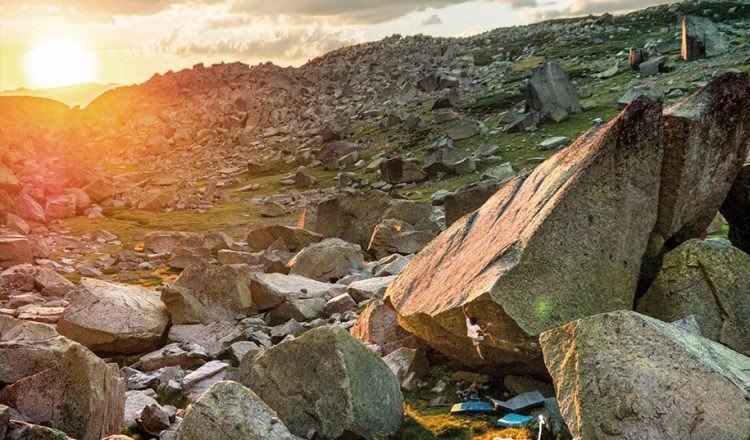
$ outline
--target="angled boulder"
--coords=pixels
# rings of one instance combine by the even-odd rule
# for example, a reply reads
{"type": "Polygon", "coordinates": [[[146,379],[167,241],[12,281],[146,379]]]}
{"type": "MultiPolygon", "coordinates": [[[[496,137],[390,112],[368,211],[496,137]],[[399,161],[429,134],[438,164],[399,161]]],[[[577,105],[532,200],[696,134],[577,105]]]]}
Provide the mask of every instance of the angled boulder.
{"type": "Polygon", "coordinates": [[[279,242],[290,252],[297,252],[306,247],[322,240],[323,236],[314,232],[301,228],[292,227],[281,225],[270,225],[251,230],[247,236],[247,242],[250,250],[256,252],[266,250],[274,243],[279,242]]]}
{"type": "Polygon", "coordinates": [[[68,298],[69,304],[58,324],[58,331],[63,335],[86,346],[93,351],[108,353],[131,354],[149,351],[159,342],[170,320],[165,306],[161,301],[159,292],[135,286],[113,283],[90,278],[83,278],[78,287],[68,298]]]}
{"type": "Polygon", "coordinates": [[[696,239],[691,239],[666,254],[657,277],[639,303],[637,308],[639,312],[667,322],[677,321],[691,315],[695,318],[703,336],[723,344],[750,357],[750,269],[750,256],[732,245],[727,239],[711,239],[703,241],[696,239]]]}
{"type": "Polygon", "coordinates": [[[583,316],[632,307],[642,257],[655,222],[662,151],[660,147],[661,103],[640,97],[608,124],[597,126],[540,165],[525,180],[522,175],[507,183],[478,210],[458,220],[414,257],[387,291],[385,301],[398,313],[400,325],[446,355],[469,365],[528,371],[543,369],[537,337],[542,332],[583,316]],[[481,344],[485,359],[480,359],[467,335],[462,306],[483,325],[492,323],[493,339],[488,338],[481,344]]]}
{"type": "Polygon", "coordinates": [[[79,440],[98,440],[106,436],[119,433],[123,424],[125,400],[125,387],[124,380],[120,378],[117,365],[105,363],[82,345],[74,343],[65,352],[60,359],[59,364],[36,374],[20,380],[0,390],[0,401],[16,409],[24,418],[32,423],[50,425],[79,440]]]}
{"type": "Polygon", "coordinates": [[[296,275],[286,275],[278,273],[256,273],[251,276],[250,289],[254,306],[263,311],[277,307],[287,301],[296,300],[304,300],[316,298],[327,300],[346,292],[346,286],[321,282],[296,275]]]}
{"type": "Polygon", "coordinates": [[[253,360],[246,356],[236,374],[237,380],[251,389],[273,409],[293,434],[307,438],[312,431],[320,439],[378,438],[392,434],[399,430],[403,413],[403,398],[398,381],[385,363],[373,352],[339,326],[323,326],[309,331],[296,339],[272,347],[253,360]]]}
{"type": "Polygon", "coordinates": [[[673,325],[630,311],[619,311],[582,318],[543,333],[540,337],[545,363],[554,382],[560,410],[574,439],[710,439],[745,440],[750,434],[750,359],[719,344],[684,331],[673,325]]]}

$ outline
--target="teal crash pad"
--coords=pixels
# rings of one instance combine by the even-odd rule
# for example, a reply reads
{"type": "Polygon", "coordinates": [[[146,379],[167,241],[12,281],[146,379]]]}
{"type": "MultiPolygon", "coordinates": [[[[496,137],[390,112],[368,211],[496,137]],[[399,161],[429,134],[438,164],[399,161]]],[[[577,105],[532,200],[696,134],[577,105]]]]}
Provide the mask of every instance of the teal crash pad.
{"type": "Polygon", "coordinates": [[[498,420],[497,425],[499,427],[507,427],[516,428],[521,427],[527,425],[535,419],[533,417],[512,413],[506,415],[502,418],[498,420]]]}
{"type": "Polygon", "coordinates": [[[494,405],[488,402],[478,401],[466,401],[468,402],[459,403],[452,406],[450,413],[456,415],[467,414],[488,413],[492,413],[496,412],[494,405]]]}

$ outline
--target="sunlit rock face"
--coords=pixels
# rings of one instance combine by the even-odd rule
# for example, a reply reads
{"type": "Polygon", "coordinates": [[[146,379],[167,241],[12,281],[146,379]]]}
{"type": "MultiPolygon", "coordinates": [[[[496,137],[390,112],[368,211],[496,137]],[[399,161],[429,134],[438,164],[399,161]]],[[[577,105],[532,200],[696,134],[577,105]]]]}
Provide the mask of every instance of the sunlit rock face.
{"type": "Polygon", "coordinates": [[[541,165],[524,180],[521,176],[508,183],[477,211],[460,219],[416,256],[386,293],[387,300],[399,315],[402,325],[447,355],[470,365],[543,371],[537,337],[543,331],[579,317],[614,310],[631,308],[642,256],[655,221],[662,153],[659,141],[662,104],[641,97],[610,123],[593,129],[541,165]],[[494,323],[490,331],[496,338],[482,343],[485,360],[480,359],[466,333],[462,306],[483,325],[494,323]]]}

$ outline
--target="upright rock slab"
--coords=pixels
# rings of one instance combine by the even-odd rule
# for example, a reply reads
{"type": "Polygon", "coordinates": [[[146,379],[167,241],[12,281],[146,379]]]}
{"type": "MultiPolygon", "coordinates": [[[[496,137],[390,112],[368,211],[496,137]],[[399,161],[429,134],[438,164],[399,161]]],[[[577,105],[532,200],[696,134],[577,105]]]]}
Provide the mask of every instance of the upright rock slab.
{"type": "Polygon", "coordinates": [[[682,43],[681,54],[683,59],[687,61],[692,61],[700,58],[711,57],[727,52],[730,48],[729,44],[729,40],[716,26],[709,18],[693,16],[684,16],[682,20],[682,43]]]}
{"type": "Polygon", "coordinates": [[[690,315],[694,316],[701,330],[703,336],[726,345],[736,351],[750,356],[750,255],[734,247],[725,239],[711,239],[704,241],[695,239],[685,242],[665,255],[659,274],[639,303],[637,310],[642,313],[667,322],[677,321],[690,315]]]}
{"type": "Polygon", "coordinates": [[[188,407],[182,422],[176,432],[176,440],[294,440],[293,436],[279,419],[276,413],[248,388],[236,382],[224,381],[215,384],[196,401],[188,407]]]}
{"type": "Polygon", "coordinates": [[[95,352],[130,354],[146,352],[152,349],[162,336],[170,320],[165,305],[162,303],[158,292],[136,286],[112,283],[90,278],[83,278],[78,287],[68,298],[70,303],[58,324],[58,331],[65,336],[84,345],[95,352]]]}
{"type": "Polygon", "coordinates": [[[241,364],[237,373],[237,380],[250,388],[275,411],[293,434],[306,438],[313,429],[319,439],[363,438],[370,439],[396,432],[400,427],[403,414],[403,399],[398,381],[385,363],[373,352],[338,326],[325,326],[311,330],[296,339],[270,348],[254,360],[246,357],[241,364]]]}
{"type": "Polygon", "coordinates": [[[580,319],[544,333],[540,336],[545,362],[554,382],[561,413],[575,439],[708,439],[745,440],[750,436],[750,359],[714,342],[681,330],[670,324],[629,311],[619,311],[580,319]]]}
{"type": "Polygon", "coordinates": [[[631,308],[641,260],[655,222],[662,153],[659,142],[662,104],[640,97],[608,124],[596,127],[537,167],[525,180],[519,177],[507,183],[478,210],[460,219],[415,256],[386,293],[386,300],[399,315],[399,323],[446,355],[472,366],[542,370],[540,348],[536,340],[539,333],[577,318],[607,311],[631,308]],[[488,338],[481,344],[485,359],[481,361],[467,335],[462,305],[484,326],[493,322],[494,343],[488,338]]]}
{"type": "Polygon", "coordinates": [[[564,70],[557,61],[549,61],[534,71],[528,85],[525,108],[525,113],[537,113],[542,122],[559,122],[567,118],[568,114],[581,112],[581,107],[575,87],[564,70]]]}
{"type": "Polygon", "coordinates": [[[50,425],[79,440],[98,440],[106,436],[119,433],[123,423],[125,399],[125,387],[124,380],[120,378],[117,365],[105,363],[86,348],[79,344],[73,344],[62,356],[58,365],[16,382],[0,390],[0,401],[14,408],[32,423],[50,425]]]}
{"type": "Polygon", "coordinates": [[[721,207],[720,211],[729,224],[729,231],[728,238],[731,240],[732,244],[747,253],[750,253],[750,164],[743,165],[743,167],[732,186],[728,195],[721,207]]]}
{"type": "MultiPolygon", "coordinates": [[[[661,176],[658,220],[650,239],[647,256],[649,260],[657,259],[664,250],[672,248],[689,239],[699,237],[707,228],[719,210],[743,164],[750,148],[750,77],[746,74],[727,73],[715,79],[690,97],[665,111],[663,137],[665,151],[661,176]]],[[[658,264],[648,261],[643,270],[653,270],[658,264]]]]}

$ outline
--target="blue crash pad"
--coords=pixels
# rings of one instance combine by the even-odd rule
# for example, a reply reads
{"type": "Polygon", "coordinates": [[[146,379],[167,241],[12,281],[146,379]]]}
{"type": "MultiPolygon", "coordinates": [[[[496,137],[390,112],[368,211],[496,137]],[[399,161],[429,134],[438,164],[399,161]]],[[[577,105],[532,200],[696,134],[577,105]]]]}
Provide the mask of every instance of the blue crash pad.
{"type": "Polygon", "coordinates": [[[451,410],[451,414],[459,414],[486,413],[494,413],[495,411],[494,405],[488,402],[478,401],[468,401],[462,403],[454,404],[451,410]]]}
{"type": "Polygon", "coordinates": [[[506,415],[502,418],[498,420],[497,425],[499,427],[507,427],[516,428],[524,426],[532,422],[534,419],[533,417],[512,413],[506,415]]]}

